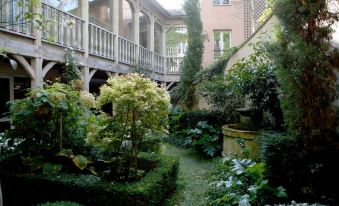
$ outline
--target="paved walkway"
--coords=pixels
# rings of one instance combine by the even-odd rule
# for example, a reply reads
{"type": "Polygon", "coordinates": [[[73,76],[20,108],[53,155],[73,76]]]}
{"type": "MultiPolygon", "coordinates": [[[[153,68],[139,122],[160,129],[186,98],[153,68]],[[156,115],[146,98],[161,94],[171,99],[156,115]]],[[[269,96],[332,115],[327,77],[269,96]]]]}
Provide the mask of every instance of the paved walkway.
{"type": "Polygon", "coordinates": [[[208,186],[208,178],[213,170],[214,169],[214,165],[212,160],[207,160],[201,157],[197,156],[194,151],[181,149],[171,145],[165,145],[165,154],[176,157],[180,158],[179,180],[178,182],[179,186],[177,191],[171,199],[170,203],[164,204],[167,206],[198,206],[206,204],[205,196],[208,186]]]}

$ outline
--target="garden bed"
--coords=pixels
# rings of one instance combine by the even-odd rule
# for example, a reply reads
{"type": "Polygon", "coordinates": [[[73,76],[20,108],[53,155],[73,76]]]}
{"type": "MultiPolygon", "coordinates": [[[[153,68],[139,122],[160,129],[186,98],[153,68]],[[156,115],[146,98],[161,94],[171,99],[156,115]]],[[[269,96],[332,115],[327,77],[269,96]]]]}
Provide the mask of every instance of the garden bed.
{"type": "Polygon", "coordinates": [[[136,206],[148,205],[147,206],[157,205],[170,193],[175,190],[178,170],[178,160],[164,155],[144,155],[142,158],[151,164],[156,162],[156,167],[148,173],[139,181],[127,184],[102,181],[99,177],[88,175],[75,175],[71,174],[51,175],[15,175],[11,174],[1,175],[1,180],[4,196],[4,205],[10,206],[13,205],[36,205],[40,203],[50,201],[65,200],[77,202],[86,205],[101,206],[122,205],[127,206],[131,205],[136,206]]]}

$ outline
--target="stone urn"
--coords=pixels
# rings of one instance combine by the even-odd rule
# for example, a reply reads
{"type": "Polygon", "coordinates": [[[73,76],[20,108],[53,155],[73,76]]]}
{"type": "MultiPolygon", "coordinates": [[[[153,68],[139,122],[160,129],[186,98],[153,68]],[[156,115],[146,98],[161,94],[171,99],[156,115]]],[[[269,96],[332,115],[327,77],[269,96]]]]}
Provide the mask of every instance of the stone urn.
{"type": "Polygon", "coordinates": [[[223,143],[223,156],[234,156],[244,158],[247,156],[243,153],[248,153],[248,158],[252,159],[256,159],[259,155],[260,147],[256,140],[257,140],[258,133],[257,131],[260,127],[262,119],[262,112],[254,109],[248,108],[240,108],[235,110],[240,113],[240,123],[224,125],[222,128],[223,136],[224,134],[223,143]]]}

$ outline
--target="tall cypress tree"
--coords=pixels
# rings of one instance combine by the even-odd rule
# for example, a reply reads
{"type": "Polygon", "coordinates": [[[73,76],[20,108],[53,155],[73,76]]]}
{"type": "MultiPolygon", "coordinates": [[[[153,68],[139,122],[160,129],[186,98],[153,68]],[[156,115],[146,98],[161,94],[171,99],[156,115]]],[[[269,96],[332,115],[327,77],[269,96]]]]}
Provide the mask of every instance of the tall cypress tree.
{"type": "Polygon", "coordinates": [[[184,5],[184,9],[186,14],[185,21],[188,31],[188,49],[186,55],[184,59],[180,76],[180,83],[178,86],[179,94],[179,101],[186,110],[192,110],[196,106],[198,99],[196,95],[196,86],[194,85],[197,75],[202,68],[203,43],[202,30],[202,25],[200,13],[200,7],[199,0],[186,0],[184,5]]]}
{"type": "Polygon", "coordinates": [[[333,128],[335,117],[331,104],[336,97],[336,79],[333,69],[338,66],[338,51],[329,44],[332,37],[332,24],[339,19],[338,13],[330,12],[328,5],[338,0],[273,0],[273,13],[277,16],[280,26],[277,28],[275,42],[270,45],[270,54],[277,68],[277,76],[280,81],[281,85],[280,97],[285,120],[289,129],[297,135],[302,137],[305,145],[311,146],[316,138],[329,129],[333,128]]]}

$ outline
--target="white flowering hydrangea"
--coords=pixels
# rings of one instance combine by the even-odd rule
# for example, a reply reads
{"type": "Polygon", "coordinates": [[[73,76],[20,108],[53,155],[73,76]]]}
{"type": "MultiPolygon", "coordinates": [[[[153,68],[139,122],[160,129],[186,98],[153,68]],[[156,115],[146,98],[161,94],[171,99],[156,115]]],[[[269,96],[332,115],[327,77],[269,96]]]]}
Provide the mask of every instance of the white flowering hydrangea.
{"type": "Polygon", "coordinates": [[[135,112],[137,120],[136,122],[138,127],[147,129],[160,131],[166,128],[166,126],[162,120],[166,119],[169,112],[170,104],[170,100],[168,92],[164,88],[160,87],[154,82],[147,78],[145,78],[141,75],[137,74],[128,74],[130,75],[120,76],[108,79],[108,83],[100,88],[100,95],[97,100],[97,106],[100,107],[110,103],[114,104],[114,113],[118,116],[125,116],[129,114],[129,112],[135,112]]]}
{"type": "Polygon", "coordinates": [[[94,108],[95,106],[95,97],[90,93],[85,91],[81,91],[79,97],[80,103],[81,103],[85,106],[90,109],[90,108],[94,108]]]}

